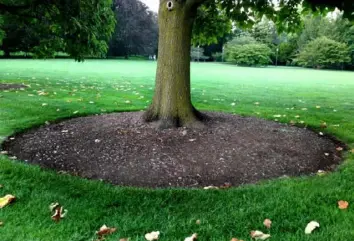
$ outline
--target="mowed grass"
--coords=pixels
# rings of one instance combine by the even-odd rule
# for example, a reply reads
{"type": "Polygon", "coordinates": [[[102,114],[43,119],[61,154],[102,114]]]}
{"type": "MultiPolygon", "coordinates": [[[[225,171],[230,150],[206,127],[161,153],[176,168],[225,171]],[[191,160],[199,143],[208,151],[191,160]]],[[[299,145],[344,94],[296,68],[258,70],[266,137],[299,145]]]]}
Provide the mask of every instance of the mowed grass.
{"type": "MultiPolygon", "coordinates": [[[[345,153],[345,161],[335,173],[318,176],[281,179],[225,190],[207,190],[163,189],[157,190],[117,187],[98,181],[91,181],[61,174],[0,156],[0,196],[10,193],[17,197],[16,202],[0,210],[0,219],[4,224],[0,229],[0,241],[43,241],[92,240],[96,238],[95,231],[105,224],[119,229],[106,240],[116,240],[128,236],[132,241],[144,240],[144,234],[158,229],[161,233],[161,240],[182,240],[193,233],[199,233],[199,240],[228,241],[233,237],[250,241],[249,231],[257,229],[267,232],[262,223],[266,217],[274,221],[270,232],[272,236],[271,240],[285,241],[313,240],[320,241],[354,241],[354,205],[345,210],[338,210],[337,200],[346,200],[354,204],[354,154],[345,153]],[[59,201],[68,211],[68,215],[59,223],[54,223],[50,218],[49,203],[59,201]],[[311,235],[304,235],[305,224],[313,220],[319,221],[321,227],[311,235]],[[195,220],[202,220],[198,226],[195,220]]],[[[0,91],[0,135],[2,139],[16,132],[57,119],[117,111],[142,111],[149,105],[153,92],[156,63],[146,61],[90,60],[80,64],[70,60],[0,60],[0,83],[23,83],[31,86],[23,90],[0,91]]],[[[354,73],[346,72],[285,68],[242,68],[229,65],[206,63],[192,63],[192,92],[194,105],[201,110],[221,111],[287,122],[294,121],[318,130],[321,122],[326,122],[328,128],[320,131],[336,136],[354,149],[354,73]]]]}

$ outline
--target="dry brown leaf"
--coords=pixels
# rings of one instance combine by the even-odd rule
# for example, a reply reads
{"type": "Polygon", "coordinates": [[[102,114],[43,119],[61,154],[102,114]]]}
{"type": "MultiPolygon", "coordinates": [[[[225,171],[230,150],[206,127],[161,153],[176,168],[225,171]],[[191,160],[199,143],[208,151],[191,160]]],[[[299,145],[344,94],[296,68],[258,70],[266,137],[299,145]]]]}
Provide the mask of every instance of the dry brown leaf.
{"type": "Polygon", "coordinates": [[[195,232],[192,236],[185,238],[185,240],[183,241],[193,241],[197,240],[197,235],[195,232]]]}
{"type": "Polygon", "coordinates": [[[54,221],[58,222],[63,218],[66,216],[67,212],[67,210],[62,207],[64,206],[62,206],[58,203],[52,203],[49,207],[52,213],[53,213],[51,217],[54,221]]]}
{"type": "Polygon", "coordinates": [[[269,234],[264,234],[263,232],[256,230],[255,231],[251,231],[250,235],[251,237],[252,238],[256,240],[265,240],[271,237],[271,235],[269,234]]]}
{"type": "Polygon", "coordinates": [[[13,202],[16,198],[16,197],[10,194],[5,195],[4,197],[0,198],[0,208],[2,208],[13,202]]]}
{"type": "Polygon", "coordinates": [[[224,183],[221,187],[220,185],[220,189],[227,189],[232,187],[231,183],[225,182],[227,183],[224,183]]]}
{"type": "Polygon", "coordinates": [[[107,227],[106,225],[103,225],[96,233],[99,237],[100,240],[101,238],[102,240],[103,236],[108,235],[113,233],[118,229],[116,228],[107,227]]]}
{"type": "Polygon", "coordinates": [[[340,200],[339,202],[338,200],[338,205],[339,209],[347,209],[349,205],[350,204],[346,201],[340,200]]]}
{"type": "Polygon", "coordinates": [[[145,239],[149,241],[158,240],[159,238],[160,232],[158,231],[153,231],[153,232],[145,234],[145,239]]]}
{"type": "Polygon", "coordinates": [[[320,227],[320,224],[319,223],[315,221],[310,221],[312,222],[308,223],[305,229],[305,234],[311,234],[315,229],[320,227]]]}
{"type": "Polygon", "coordinates": [[[269,230],[271,227],[272,221],[269,219],[265,219],[263,223],[265,227],[267,227],[269,230]]]}

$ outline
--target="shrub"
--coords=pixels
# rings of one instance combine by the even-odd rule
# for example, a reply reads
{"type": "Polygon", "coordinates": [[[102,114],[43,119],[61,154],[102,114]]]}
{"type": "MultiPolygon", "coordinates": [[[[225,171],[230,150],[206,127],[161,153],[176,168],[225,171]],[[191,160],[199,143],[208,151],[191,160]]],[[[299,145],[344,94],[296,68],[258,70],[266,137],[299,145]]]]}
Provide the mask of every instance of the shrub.
{"type": "Polygon", "coordinates": [[[299,65],[304,67],[321,68],[325,68],[334,69],[343,68],[345,64],[350,63],[351,60],[348,46],[344,43],[341,43],[326,37],[320,37],[308,43],[301,51],[298,55],[295,61],[299,65]]]}
{"type": "Polygon", "coordinates": [[[271,50],[267,45],[263,44],[251,43],[253,44],[238,45],[234,45],[236,46],[229,45],[225,48],[226,56],[226,60],[233,63],[244,66],[263,66],[268,65],[271,61],[270,57],[271,53],[271,50]]]}

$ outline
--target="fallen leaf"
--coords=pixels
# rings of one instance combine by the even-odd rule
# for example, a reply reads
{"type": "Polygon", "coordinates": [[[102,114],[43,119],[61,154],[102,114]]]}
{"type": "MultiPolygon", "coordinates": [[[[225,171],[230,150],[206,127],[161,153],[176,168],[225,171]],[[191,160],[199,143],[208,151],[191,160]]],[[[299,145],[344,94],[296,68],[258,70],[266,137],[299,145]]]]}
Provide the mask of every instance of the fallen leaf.
{"type": "Polygon", "coordinates": [[[3,188],[3,186],[4,185],[0,184],[0,188],[3,188]]]}
{"type": "Polygon", "coordinates": [[[340,200],[339,202],[338,200],[338,205],[339,209],[347,209],[349,205],[350,204],[346,201],[340,200]]]}
{"type": "Polygon", "coordinates": [[[320,224],[319,223],[315,221],[310,221],[312,222],[308,223],[305,229],[305,234],[311,234],[315,229],[320,227],[320,224]]]}
{"type": "Polygon", "coordinates": [[[343,148],[341,147],[337,147],[336,150],[339,151],[343,151],[343,148]]]}
{"type": "Polygon", "coordinates": [[[4,223],[1,221],[0,222],[0,226],[3,226],[4,223]]]}
{"type": "Polygon", "coordinates": [[[8,153],[7,151],[1,151],[0,154],[5,155],[9,154],[8,153]]]}
{"type": "Polygon", "coordinates": [[[225,182],[227,183],[224,183],[221,187],[220,185],[220,189],[227,189],[232,187],[231,183],[225,182]]]}
{"type": "Polygon", "coordinates": [[[319,132],[319,135],[322,136],[324,135],[323,132],[319,132]]]}
{"type": "Polygon", "coordinates": [[[354,154],[354,149],[353,149],[349,151],[351,152],[350,153],[354,154]]]}
{"type": "Polygon", "coordinates": [[[64,206],[62,206],[58,203],[52,203],[49,207],[52,213],[53,211],[54,213],[51,217],[54,221],[58,222],[63,218],[66,216],[67,212],[67,210],[62,207],[64,206]]]}
{"type": "Polygon", "coordinates": [[[232,238],[231,241],[242,241],[244,240],[240,240],[236,238],[232,238]]]}
{"type": "Polygon", "coordinates": [[[196,220],[196,224],[199,225],[201,224],[201,220],[197,219],[199,220],[196,220]]]}
{"type": "Polygon", "coordinates": [[[16,198],[16,197],[10,194],[5,195],[4,197],[0,198],[0,208],[2,208],[13,202],[16,198]]]}
{"type": "Polygon", "coordinates": [[[251,231],[250,235],[252,236],[250,237],[256,240],[265,240],[271,237],[271,235],[269,234],[265,234],[262,232],[257,230],[255,231],[251,231]]]}
{"type": "Polygon", "coordinates": [[[119,239],[119,241],[129,241],[131,239],[127,238],[123,238],[119,239]]]}
{"type": "Polygon", "coordinates": [[[193,142],[197,139],[189,139],[190,142],[193,142]]]}
{"type": "Polygon", "coordinates": [[[193,241],[197,240],[197,235],[195,232],[193,235],[184,239],[184,241],[193,241]]]}
{"type": "Polygon", "coordinates": [[[325,128],[327,128],[327,123],[326,122],[322,122],[320,126],[320,127],[324,129],[325,128]]]}
{"type": "Polygon", "coordinates": [[[145,234],[145,239],[149,241],[158,240],[160,233],[159,231],[153,231],[153,232],[145,234]]]}
{"type": "Polygon", "coordinates": [[[327,153],[324,153],[325,156],[329,156],[331,154],[327,153]]]}
{"type": "Polygon", "coordinates": [[[215,189],[219,189],[219,187],[213,186],[208,186],[203,188],[204,190],[215,189]]]}
{"type": "Polygon", "coordinates": [[[95,233],[98,235],[101,240],[103,236],[108,235],[113,233],[118,229],[116,228],[107,227],[106,225],[104,225],[95,233]]]}
{"type": "Polygon", "coordinates": [[[269,230],[271,227],[272,221],[269,219],[265,219],[263,223],[265,227],[267,227],[269,230]]]}

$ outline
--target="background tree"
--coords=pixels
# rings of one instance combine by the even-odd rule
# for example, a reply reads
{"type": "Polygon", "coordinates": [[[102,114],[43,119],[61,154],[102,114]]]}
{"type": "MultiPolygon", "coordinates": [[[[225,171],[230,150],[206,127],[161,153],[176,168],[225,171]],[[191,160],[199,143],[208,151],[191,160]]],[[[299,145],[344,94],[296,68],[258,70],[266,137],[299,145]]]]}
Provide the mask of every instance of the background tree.
{"type": "Polygon", "coordinates": [[[158,32],[157,17],[156,13],[150,11],[145,4],[137,0],[115,0],[113,4],[113,8],[117,23],[114,33],[110,42],[109,55],[114,56],[125,56],[127,59],[129,55],[150,55],[155,54],[157,48],[158,32]]]}
{"type": "Polygon", "coordinates": [[[350,63],[350,54],[348,46],[344,43],[341,43],[326,37],[320,37],[310,42],[302,49],[297,58],[296,61],[299,65],[306,67],[321,68],[339,68],[343,69],[345,64],[350,63]]]}
{"type": "Polygon", "coordinates": [[[33,48],[39,57],[52,56],[54,52],[63,50],[79,61],[83,60],[85,56],[101,56],[107,52],[108,47],[107,42],[113,33],[115,21],[113,13],[111,10],[111,0],[94,0],[90,1],[78,0],[73,0],[69,1],[65,0],[48,0],[44,1],[40,0],[0,0],[0,14],[5,22],[2,26],[6,26],[6,19],[18,17],[22,22],[31,23],[36,26],[35,31],[40,38],[39,43],[33,48]]]}
{"type": "Polygon", "coordinates": [[[204,49],[200,47],[192,47],[191,50],[191,60],[196,61],[204,61],[209,58],[207,57],[209,56],[204,55],[204,49]]]}

